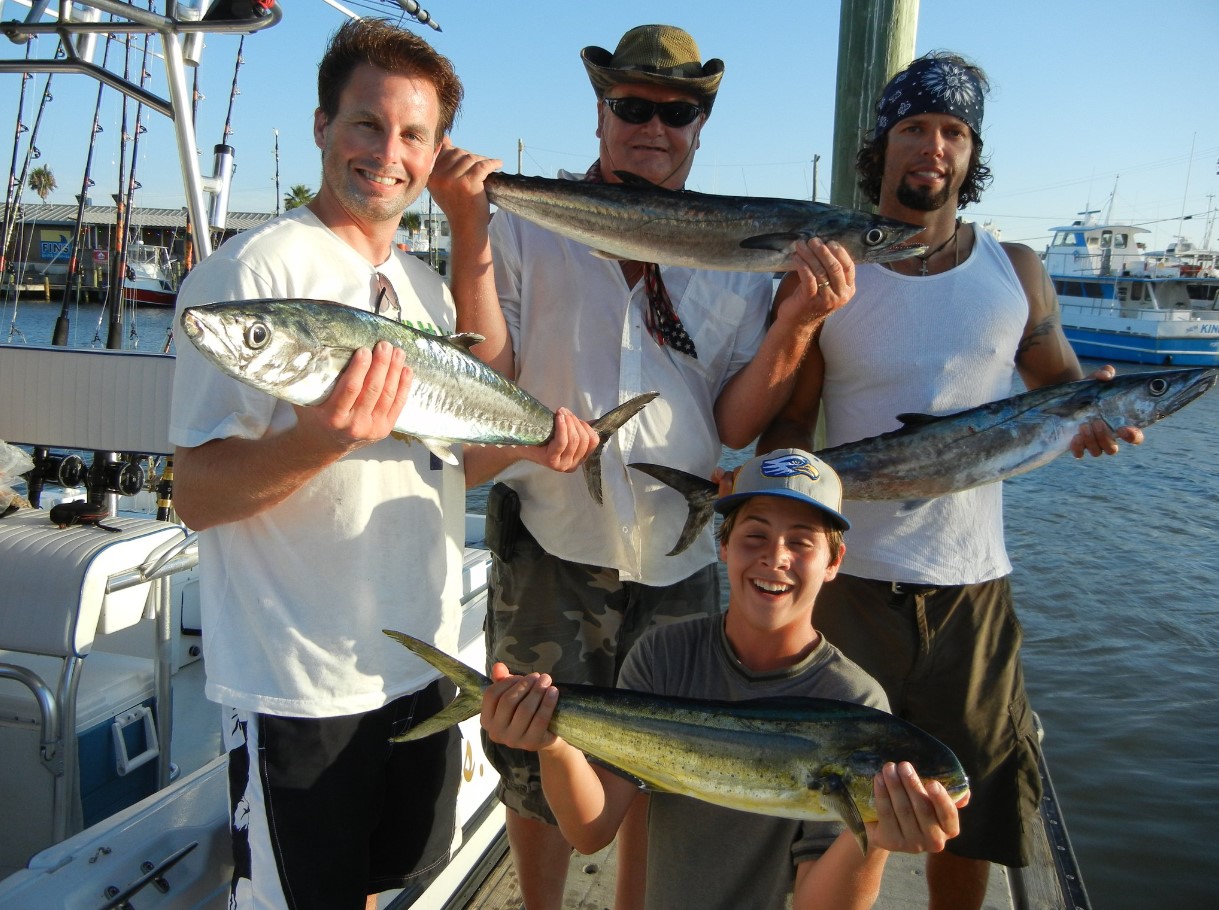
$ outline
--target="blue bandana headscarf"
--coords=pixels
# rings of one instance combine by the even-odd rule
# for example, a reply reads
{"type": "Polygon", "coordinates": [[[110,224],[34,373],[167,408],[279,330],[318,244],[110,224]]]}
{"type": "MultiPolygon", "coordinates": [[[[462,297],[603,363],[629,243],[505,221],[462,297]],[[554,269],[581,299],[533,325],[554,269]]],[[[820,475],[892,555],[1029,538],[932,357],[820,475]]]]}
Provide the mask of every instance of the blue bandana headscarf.
{"type": "Polygon", "coordinates": [[[882,136],[894,125],[905,118],[927,113],[938,113],[954,116],[969,126],[976,137],[980,139],[984,105],[982,88],[974,74],[964,67],[949,60],[930,58],[920,58],[890,80],[883,91],[877,107],[875,138],[882,136]]]}

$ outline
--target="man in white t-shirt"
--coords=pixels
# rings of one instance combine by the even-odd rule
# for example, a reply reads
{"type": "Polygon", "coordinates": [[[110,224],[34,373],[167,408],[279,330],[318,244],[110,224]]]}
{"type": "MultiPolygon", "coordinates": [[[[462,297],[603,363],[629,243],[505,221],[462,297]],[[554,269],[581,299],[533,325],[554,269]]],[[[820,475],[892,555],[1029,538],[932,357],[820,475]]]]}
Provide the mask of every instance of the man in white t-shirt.
{"type": "MultiPolygon", "coordinates": [[[[383,342],[355,353],[330,397],[315,407],[295,407],[225,377],[188,344],[179,345],[172,410],[176,508],[186,524],[200,532],[206,695],[225,706],[224,733],[229,759],[235,869],[230,907],[335,910],[375,907],[377,892],[404,885],[445,860],[452,841],[460,760],[454,731],[418,743],[389,745],[388,739],[441,709],[453,693],[426,664],[405,656],[380,630],[403,628],[445,650],[456,651],[464,532],[464,468],[435,459],[424,447],[387,437],[408,396],[412,377],[401,350],[383,342]]],[[[482,290],[465,285],[451,294],[435,272],[391,243],[403,211],[423,190],[434,168],[456,167],[444,138],[456,115],[463,89],[449,61],[412,33],[375,19],[346,23],[334,36],[319,67],[314,137],[322,153],[322,187],[312,202],[227,242],[188,276],[179,293],[178,307],[252,298],[315,298],[378,312],[434,332],[450,334],[482,290]]],[[[583,424],[563,412],[555,438],[574,438],[576,462],[588,440],[583,424]]],[[[528,457],[563,466],[551,447],[531,447],[528,457]]],[[[458,165],[490,171],[500,162],[463,156],[458,165]]]]}

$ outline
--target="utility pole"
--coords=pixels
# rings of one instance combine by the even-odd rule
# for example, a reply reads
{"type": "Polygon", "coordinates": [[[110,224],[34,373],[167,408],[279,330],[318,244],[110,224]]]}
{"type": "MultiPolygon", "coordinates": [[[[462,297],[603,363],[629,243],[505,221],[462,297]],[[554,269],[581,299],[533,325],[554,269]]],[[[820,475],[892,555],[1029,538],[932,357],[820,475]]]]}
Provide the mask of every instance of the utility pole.
{"type": "Polygon", "coordinates": [[[855,160],[862,139],[873,127],[875,103],[888,78],[914,58],[919,2],[915,0],[841,0],[831,191],[831,203],[860,210],[871,207],[858,188],[855,177],[855,160]]]}
{"type": "Polygon", "coordinates": [[[813,167],[811,201],[816,202],[817,198],[818,175],[820,156],[819,154],[814,154],[812,161],[813,167]]]}
{"type": "Polygon", "coordinates": [[[519,176],[522,172],[522,159],[524,146],[522,138],[518,138],[517,161],[517,173],[519,176]]]}

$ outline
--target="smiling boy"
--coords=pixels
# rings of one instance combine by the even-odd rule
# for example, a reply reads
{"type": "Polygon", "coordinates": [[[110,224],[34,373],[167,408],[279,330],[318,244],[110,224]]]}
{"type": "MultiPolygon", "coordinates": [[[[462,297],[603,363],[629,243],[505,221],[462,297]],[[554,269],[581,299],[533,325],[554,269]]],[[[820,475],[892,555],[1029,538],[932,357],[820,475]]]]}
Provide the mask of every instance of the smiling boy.
{"type": "MultiPolygon", "coordinates": [[[[658,627],[643,636],[627,657],[619,679],[622,687],[664,695],[731,700],[782,697],[832,698],[888,709],[882,688],[828,642],[813,626],[814,604],[821,585],[835,576],[845,553],[840,480],[830,467],[806,452],[789,448],[752,459],[737,474],[732,491],[715,506],[725,517],[720,533],[720,557],[727,567],[729,602],[726,613],[658,627]]],[[[887,852],[939,851],[958,830],[957,808],[939,783],[924,786],[910,764],[888,765],[874,782],[879,822],[867,825],[871,849],[864,858],[849,831],[832,822],[807,822],[741,813],[674,794],[651,794],[648,812],[646,907],[783,907],[790,893],[794,910],[814,907],[865,908],[875,901],[887,852]]],[[[549,675],[510,676],[504,664],[496,664],[483,702],[482,723],[492,740],[539,753],[543,789],[565,837],[582,852],[591,853],[607,844],[641,793],[632,782],[588,761],[584,754],[546,730],[559,697],[549,675]]]]}

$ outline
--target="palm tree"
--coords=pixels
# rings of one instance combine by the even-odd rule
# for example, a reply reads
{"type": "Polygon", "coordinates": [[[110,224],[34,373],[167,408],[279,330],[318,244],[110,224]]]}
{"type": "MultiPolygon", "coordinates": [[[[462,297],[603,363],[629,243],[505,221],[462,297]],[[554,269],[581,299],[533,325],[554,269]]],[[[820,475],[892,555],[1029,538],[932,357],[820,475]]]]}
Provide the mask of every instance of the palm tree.
{"type": "Polygon", "coordinates": [[[308,186],[299,184],[291,187],[289,191],[284,197],[284,204],[285,210],[290,210],[300,206],[305,205],[313,200],[315,194],[308,186]]]}
{"type": "Polygon", "coordinates": [[[30,172],[28,179],[29,186],[41,199],[45,203],[47,198],[57,187],[57,182],[48,165],[42,165],[30,172]]]}
{"type": "Polygon", "coordinates": [[[415,212],[404,212],[400,223],[402,228],[406,230],[409,234],[413,235],[419,231],[421,224],[421,217],[419,213],[415,212]]]}

